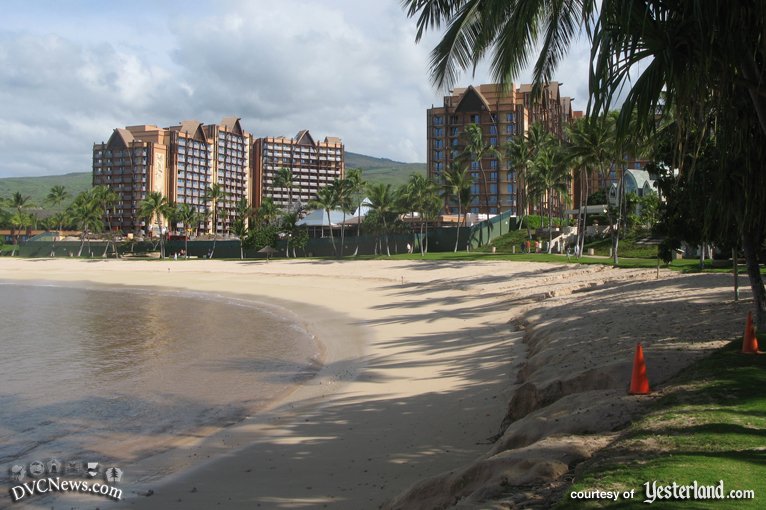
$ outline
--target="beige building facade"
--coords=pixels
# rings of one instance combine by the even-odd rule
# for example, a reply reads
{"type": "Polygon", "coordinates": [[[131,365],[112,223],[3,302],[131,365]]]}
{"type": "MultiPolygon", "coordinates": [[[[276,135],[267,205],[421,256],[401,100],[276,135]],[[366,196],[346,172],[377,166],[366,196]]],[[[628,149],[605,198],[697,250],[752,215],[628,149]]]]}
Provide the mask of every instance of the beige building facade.
{"type": "Polygon", "coordinates": [[[270,197],[279,208],[295,210],[299,207],[305,207],[309,201],[315,197],[318,191],[336,179],[342,179],[345,174],[345,157],[344,146],[340,138],[327,136],[321,141],[316,141],[307,130],[301,130],[294,138],[278,137],[265,137],[254,140],[253,163],[255,187],[259,192],[255,197],[255,207],[260,206],[264,197],[270,197]],[[289,169],[293,177],[293,190],[278,185],[274,180],[281,167],[289,169]]]}
{"type": "MultiPolygon", "coordinates": [[[[150,191],[160,192],[174,204],[188,204],[201,213],[207,213],[207,220],[196,227],[199,232],[228,234],[235,219],[236,204],[244,198],[251,207],[258,207],[266,196],[272,197],[277,206],[287,209],[292,194],[293,205],[306,205],[320,189],[345,174],[345,157],[343,142],[338,137],[325,137],[323,141],[315,141],[308,130],[300,131],[295,138],[267,137],[256,139],[242,128],[239,117],[225,117],[219,124],[204,124],[195,120],[182,121],[178,125],[162,128],[152,125],[138,125],[115,129],[108,141],[93,145],[93,185],[107,185],[117,192],[120,201],[106,220],[107,227],[125,232],[135,232],[147,229],[146,218],[139,218],[138,209],[150,191]],[[293,190],[288,190],[275,185],[274,177],[279,168],[289,168],[293,175],[293,190]],[[214,205],[207,197],[207,189],[217,183],[223,191],[223,198],[214,205]]],[[[182,225],[170,225],[172,231],[182,225]]]]}
{"type": "MultiPolygon", "coordinates": [[[[534,122],[539,122],[550,132],[561,139],[564,134],[563,128],[577,113],[572,110],[572,98],[560,96],[560,83],[552,82],[535,95],[531,85],[510,86],[506,89],[496,84],[486,84],[455,89],[445,97],[441,106],[433,106],[427,110],[427,162],[428,176],[441,183],[443,173],[455,163],[465,148],[464,130],[470,124],[476,124],[481,128],[484,142],[495,148],[504,156],[506,144],[516,136],[523,136],[534,122]]],[[[472,180],[472,201],[467,207],[468,212],[493,215],[509,211],[518,216],[523,200],[523,183],[514,168],[501,159],[487,157],[480,162],[474,161],[469,164],[472,180]],[[486,181],[481,175],[481,169],[486,174],[486,181]]],[[[448,204],[449,213],[457,213],[457,204],[448,204]]]]}

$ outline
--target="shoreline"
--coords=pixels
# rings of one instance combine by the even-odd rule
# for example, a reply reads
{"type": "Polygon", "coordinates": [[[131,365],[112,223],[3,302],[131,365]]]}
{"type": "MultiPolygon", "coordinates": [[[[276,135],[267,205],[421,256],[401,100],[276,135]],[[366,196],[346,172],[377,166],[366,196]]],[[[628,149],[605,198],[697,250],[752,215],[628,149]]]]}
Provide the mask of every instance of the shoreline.
{"type": "MultiPolygon", "coordinates": [[[[152,497],[137,496],[110,507],[133,508],[191,507],[265,508],[375,508],[387,503],[393,508],[430,508],[503,497],[509,487],[561,480],[569,468],[604,446],[613,428],[631,420],[643,397],[627,397],[624,393],[635,341],[644,341],[652,389],[741,329],[739,315],[748,304],[728,302],[730,280],[723,275],[683,275],[666,271],[656,280],[655,270],[620,270],[604,267],[503,262],[457,263],[446,261],[194,261],[42,261],[2,259],[0,274],[12,267],[18,280],[41,275],[92,280],[107,283],[151,281],[151,286],[180,286],[206,292],[236,292],[286,300],[309,314],[314,310],[320,341],[334,336],[341,356],[347,343],[337,325],[339,315],[351,332],[363,334],[366,345],[363,355],[347,357],[360,368],[355,377],[310,381],[273,410],[270,421],[245,425],[210,446],[211,458],[152,486],[152,497]],[[558,420],[566,414],[577,414],[575,420],[558,420]]],[[[330,374],[343,375],[342,364],[329,363],[330,374]]]]}
{"type": "MultiPolygon", "coordinates": [[[[82,281],[99,284],[179,288],[196,292],[252,297],[287,307],[307,321],[326,350],[325,369],[272,408],[245,422],[222,430],[197,444],[162,454],[151,462],[180,458],[189,464],[162,479],[135,487],[139,493],[154,492],[151,497],[127,495],[124,500],[109,507],[161,508],[183,499],[186,504],[200,508],[217,505],[249,507],[256,500],[267,507],[289,500],[300,506],[320,501],[346,508],[376,506],[403,490],[421,476],[434,474],[469,461],[487,447],[478,444],[496,432],[502,413],[503,389],[508,386],[508,359],[492,359],[490,372],[474,378],[478,363],[460,373],[442,374],[455,368],[452,355],[507,345],[503,314],[495,309],[496,320],[486,331],[480,347],[455,334],[455,326],[470,329],[488,322],[477,312],[469,319],[452,318],[444,307],[459,310],[462,299],[448,304],[455,289],[429,288],[422,297],[416,278],[428,285],[430,275],[418,276],[416,270],[394,267],[365,263],[250,262],[186,261],[92,261],[4,259],[0,261],[0,278],[10,280],[82,281]],[[463,387],[469,401],[482,395],[482,419],[449,398],[463,387]],[[461,344],[442,352],[420,343],[419,334],[426,340],[445,336],[443,342],[458,340],[461,344]],[[297,477],[286,473],[308,468],[302,446],[316,452],[316,469],[297,477]],[[415,432],[423,423],[444,423],[441,441],[434,441],[432,429],[415,432]],[[318,480],[319,471],[329,464],[349,473],[318,480]],[[466,421],[460,428],[443,422],[457,413],[466,421]],[[275,448],[286,450],[281,460],[266,455],[275,448]],[[412,408],[397,416],[400,405],[413,398],[412,408]],[[266,457],[261,467],[252,465],[252,457],[266,457]],[[406,447],[419,445],[422,451],[410,454],[406,447]],[[426,295],[438,300],[423,307],[426,295]],[[388,424],[376,417],[377,412],[388,416],[388,424]],[[397,460],[389,461],[389,452],[396,452],[397,460]],[[443,442],[447,451],[437,451],[443,442]]],[[[94,504],[92,496],[56,498],[60,504],[94,504]]]]}

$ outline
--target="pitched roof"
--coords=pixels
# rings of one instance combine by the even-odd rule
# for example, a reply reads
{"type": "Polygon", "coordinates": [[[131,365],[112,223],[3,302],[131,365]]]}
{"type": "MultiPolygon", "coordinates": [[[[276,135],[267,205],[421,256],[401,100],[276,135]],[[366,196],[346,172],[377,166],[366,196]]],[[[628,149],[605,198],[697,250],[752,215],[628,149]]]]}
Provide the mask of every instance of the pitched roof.
{"type": "Polygon", "coordinates": [[[309,130],[301,130],[296,134],[295,138],[297,145],[309,145],[316,146],[315,142],[312,136],[310,135],[309,130]]]}
{"type": "Polygon", "coordinates": [[[170,127],[169,129],[190,135],[193,139],[201,141],[207,141],[202,128],[202,123],[196,120],[184,120],[186,121],[181,121],[179,125],[170,127]]]}
{"type": "Polygon", "coordinates": [[[244,134],[240,124],[240,118],[233,116],[228,116],[223,118],[220,124],[226,131],[240,135],[244,134]]]}
{"type": "Polygon", "coordinates": [[[465,91],[459,101],[455,110],[456,112],[467,111],[469,112],[485,110],[489,111],[490,107],[485,97],[476,89],[471,84],[465,91]]]}
{"type": "Polygon", "coordinates": [[[133,143],[135,139],[132,133],[126,129],[122,128],[115,128],[107,143],[107,147],[111,149],[115,148],[120,149],[128,148],[129,144],[133,143]]]}

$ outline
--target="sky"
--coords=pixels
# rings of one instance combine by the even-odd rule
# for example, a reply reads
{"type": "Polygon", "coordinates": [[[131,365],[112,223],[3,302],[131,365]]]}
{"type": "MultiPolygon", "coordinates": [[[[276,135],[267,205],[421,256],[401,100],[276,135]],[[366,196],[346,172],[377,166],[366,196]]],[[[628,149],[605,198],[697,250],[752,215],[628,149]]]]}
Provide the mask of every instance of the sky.
{"type": "MultiPolygon", "coordinates": [[[[300,129],[309,129],[315,139],[339,135],[348,151],[406,162],[426,161],[426,108],[440,104],[446,91],[435,88],[429,81],[428,57],[442,33],[429,33],[419,44],[415,44],[415,20],[407,18],[399,0],[280,0],[134,0],[127,2],[84,0],[3,0],[0,31],[0,177],[48,175],[91,171],[92,144],[107,140],[114,128],[145,123],[166,127],[188,119],[217,124],[224,116],[240,116],[243,128],[256,136],[294,136],[300,129]]],[[[585,109],[587,101],[588,42],[581,39],[573,46],[555,78],[563,83],[562,94],[575,97],[575,109],[585,109]]],[[[480,66],[475,75],[464,73],[458,86],[491,82],[485,66],[480,66]]],[[[530,82],[531,71],[522,72],[518,82],[530,82]]]]}

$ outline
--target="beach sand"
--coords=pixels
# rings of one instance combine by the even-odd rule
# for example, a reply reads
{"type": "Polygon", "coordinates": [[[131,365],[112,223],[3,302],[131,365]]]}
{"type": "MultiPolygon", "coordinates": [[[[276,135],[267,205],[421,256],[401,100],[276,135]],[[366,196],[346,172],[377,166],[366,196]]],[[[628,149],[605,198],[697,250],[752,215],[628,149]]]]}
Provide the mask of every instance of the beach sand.
{"type": "Polygon", "coordinates": [[[106,508],[375,508],[490,507],[521,498],[513,486],[554,486],[565,481],[572,466],[596,452],[653,397],[626,396],[635,342],[643,342],[652,387],[658,386],[695,359],[739,334],[749,302],[734,303],[731,275],[685,275],[664,271],[616,270],[609,267],[500,262],[338,261],[213,261],[29,260],[4,258],[0,260],[0,279],[10,279],[165,287],[243,296],[283,307],[302,320],[324,346],[324,369],[284,399],[240,424],[197,438],[143,461],[133,474],[127,472],[124,499],[119,504],[91,496],[62,495],[57,502],[66,507],[81,503],[106,508]]]}

